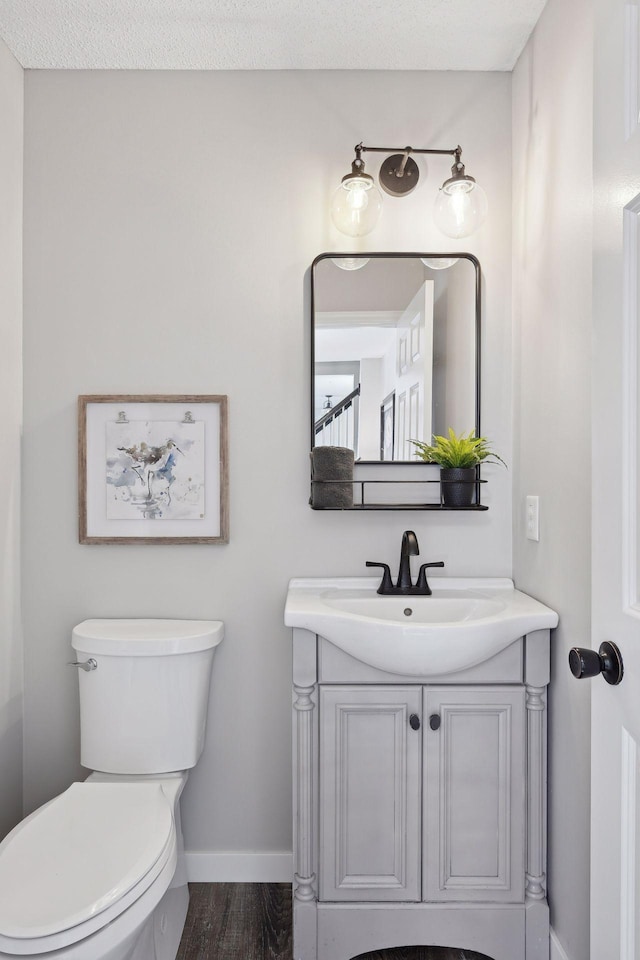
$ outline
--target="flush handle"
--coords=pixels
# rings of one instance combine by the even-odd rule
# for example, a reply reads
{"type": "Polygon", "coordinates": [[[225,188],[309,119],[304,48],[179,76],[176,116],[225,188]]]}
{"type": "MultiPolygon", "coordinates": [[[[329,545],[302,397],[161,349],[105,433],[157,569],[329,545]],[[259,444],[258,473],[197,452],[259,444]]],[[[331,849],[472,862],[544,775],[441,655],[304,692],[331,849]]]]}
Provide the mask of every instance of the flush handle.
{"type": "Polygon", "coordinates": [[[420,729],[420,717],[414,713],[410,715],[409,722],[412,729],[416,731],[420,729]]]}
{"type": "Polygon", "coordinates": [[[68,665],[76,666],[80,669],[86,672],[89,672],[97,669],[98,665],[96,660],[94,658],[90,658],[86,661],[82,662],[78,661],[68,662],[67,666],[68,665]]]}
{"type": "Polygon", "coordinates": [[[569,653],[569,664],[572,674],[578,679],[589,678],[602,673],[603,677],[609,684],[616,685],[620,683],[624,674],[622,656],[617,646],[613,642],[604,641],[600,646],[598,652],[589,649],[576,647],[572,648],[569,653]]]}

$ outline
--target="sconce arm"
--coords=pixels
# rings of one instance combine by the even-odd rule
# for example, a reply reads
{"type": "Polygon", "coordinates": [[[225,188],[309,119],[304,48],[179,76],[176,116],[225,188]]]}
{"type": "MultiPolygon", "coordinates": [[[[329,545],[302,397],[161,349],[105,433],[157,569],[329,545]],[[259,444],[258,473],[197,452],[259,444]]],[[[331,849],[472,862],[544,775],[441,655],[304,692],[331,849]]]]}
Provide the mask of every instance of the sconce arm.
{"type": "Polygon", "coordinates": [[[394,153],[399,154],[407,153],[456,156],[458,159],[461,154],[462,150],[459,144],[456,148],[450,149],[432,149],[414,148],[410,146],[389,148],[385,147],[380,147],[366,146],[361,143],[355,147],[357,157],[364,152],[378,152],[390,154],[394,153]]]}

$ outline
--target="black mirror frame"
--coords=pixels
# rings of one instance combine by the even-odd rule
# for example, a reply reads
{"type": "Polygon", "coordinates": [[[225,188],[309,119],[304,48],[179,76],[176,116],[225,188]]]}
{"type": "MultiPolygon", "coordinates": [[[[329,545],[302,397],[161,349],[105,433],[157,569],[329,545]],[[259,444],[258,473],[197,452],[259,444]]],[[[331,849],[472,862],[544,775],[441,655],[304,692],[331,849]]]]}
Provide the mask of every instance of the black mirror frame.
{"type": "MultiPolygon", "coordinates": [[[[475,270],[475,435],[481,437],[481,269],[479,261],[473,254],[455,251],[446,253],[384,252],[341,253],[332,252],[319,254],[311,263],[311,288],[310,292],[311,334],[310,353],[311,357],[310,398],[310,449],[313,450],[315,437],[315,419],[314,415],[315,395],[315,270],[317,264],[326,259],[352,258],[356,256],[371,259],[396,259],[413,258],[444,259],[453,257],[470,261],[475,270]]],[[[395,466],[424,465],[421,460],[411,461],[382,461],[357,461],[358,464],[381,466],[395,466]]]]}

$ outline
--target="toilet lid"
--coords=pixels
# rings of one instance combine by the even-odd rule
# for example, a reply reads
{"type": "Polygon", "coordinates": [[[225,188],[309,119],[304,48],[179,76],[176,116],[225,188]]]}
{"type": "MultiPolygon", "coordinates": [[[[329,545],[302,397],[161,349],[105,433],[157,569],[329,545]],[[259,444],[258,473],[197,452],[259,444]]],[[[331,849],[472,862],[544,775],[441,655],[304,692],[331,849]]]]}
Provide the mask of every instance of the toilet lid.
{"type": "Polygon", "coordinates": [[[16,938],[31,938],[47,936],[73,927],[111,907],[147,874],[165,851],[173,835],[173,818],[170,804],[158,783],[101,783],[83,782],[73,784],[70,788],[16,827],[0,845],[0,935],[16,938]]]}

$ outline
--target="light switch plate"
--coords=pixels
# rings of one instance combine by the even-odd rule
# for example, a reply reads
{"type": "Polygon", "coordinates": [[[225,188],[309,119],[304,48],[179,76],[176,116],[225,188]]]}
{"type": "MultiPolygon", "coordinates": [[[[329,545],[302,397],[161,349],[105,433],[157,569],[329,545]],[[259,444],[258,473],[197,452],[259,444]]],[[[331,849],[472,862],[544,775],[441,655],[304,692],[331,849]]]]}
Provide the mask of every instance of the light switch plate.
{"type": "Polygon", "coordinates": [[[526,538],[535,541],[539,541],[539,496],[527,496],[525,510],[526,538]]]}

